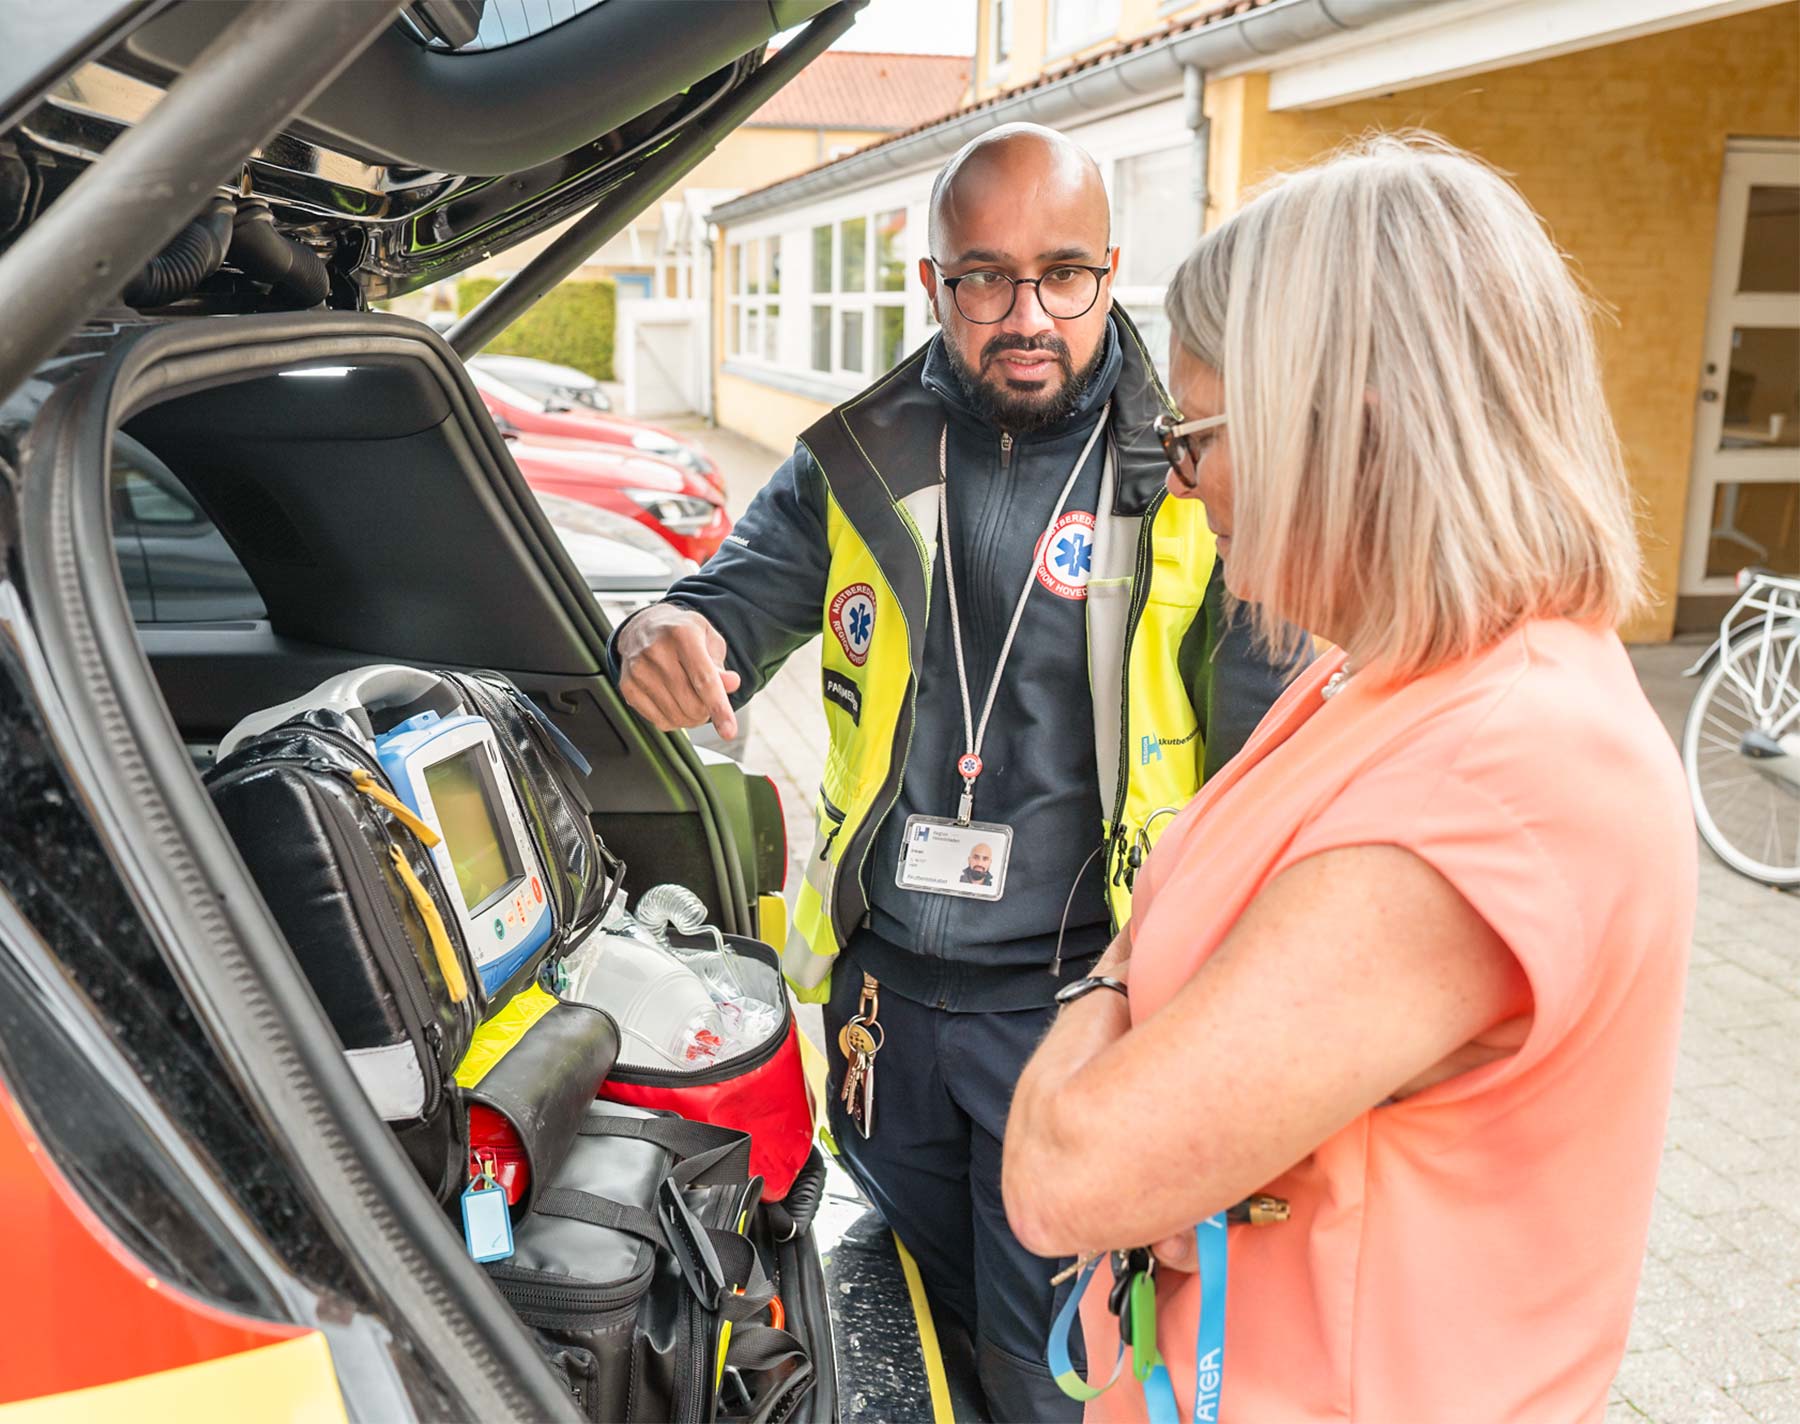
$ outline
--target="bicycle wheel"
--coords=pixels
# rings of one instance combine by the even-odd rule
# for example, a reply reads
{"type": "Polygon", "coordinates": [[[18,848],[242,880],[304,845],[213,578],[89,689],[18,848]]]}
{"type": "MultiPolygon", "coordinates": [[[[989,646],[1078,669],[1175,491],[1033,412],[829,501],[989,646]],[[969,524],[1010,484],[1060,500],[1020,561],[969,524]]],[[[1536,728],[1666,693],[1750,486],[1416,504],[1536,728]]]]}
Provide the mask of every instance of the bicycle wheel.
{"type": "Polygon", "coordinates": [[[1778,742],[1766,736],[1768,727],[1800,702],[1794,644],[1800,640],[1800,624],[1788,619],[1772,627],[1750,629],[1731,641],[1705,674],[1692,702],[1683,731],[1682,754],[1698,828],[1703,840],[1726,865],[1746,876],[1777,887],[1800,887],[1800,721],[1792,725],[1778,742]],[[1752,701],[1774,712],[1759,718],[1752,701]],[[1750,688],[1749,694],[1731,675],[1734,671],[1750,688]]]}

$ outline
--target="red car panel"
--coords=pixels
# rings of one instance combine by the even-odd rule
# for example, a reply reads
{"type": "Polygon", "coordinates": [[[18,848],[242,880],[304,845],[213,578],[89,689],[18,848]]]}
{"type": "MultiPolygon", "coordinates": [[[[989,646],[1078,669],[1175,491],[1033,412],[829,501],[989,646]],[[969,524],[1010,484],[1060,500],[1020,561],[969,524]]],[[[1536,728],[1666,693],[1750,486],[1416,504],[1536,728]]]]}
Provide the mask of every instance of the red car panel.
{"type": "Polygon", "coordinates": [[[689,472],[656,457],[584,441],[539,437],[509,441],[510,450],[527,484],[536,491],[554,494],[626,515],[661,535],[679,554],[702,564],[720,547],[732,525],[717,489],[689,472]],[[710,517],[696,530],[673,530],[626,493],[627,489],[652,490],[703,502],[711,508],[710,517]]]}
{"type": "Polygon", "coordinates": [[[248,1351],[307,1333],[299,1327],[246,1318],[200,1301],[154,1276],[107,1228],[65,1180],[4,1089],[0,1087],[0,1195],[17,1230],[7,1232],[7,1288],[13,1307],[6,1312],[6,1342],[0,1350],[0,1404],[120,1381],[248,1351]]]}
{"type": "Polygon", "coordinates": [[[510,428],[528,439],[549,436],[621,447],[636,454],[647,454],[661,458],[656,451],[640,451],[632,444],[636,435],[648,432],[685,447],[704,466],[698,473],[716,488],[722,488],[722,476],[715,463],[687,441],[653,424],[582,406],[573,406],[566,410],[545,411],[535,403],[525,404],[509,399],[495,387],[495,379],[471,371],[481,399],[502,429],[510,428]]]}

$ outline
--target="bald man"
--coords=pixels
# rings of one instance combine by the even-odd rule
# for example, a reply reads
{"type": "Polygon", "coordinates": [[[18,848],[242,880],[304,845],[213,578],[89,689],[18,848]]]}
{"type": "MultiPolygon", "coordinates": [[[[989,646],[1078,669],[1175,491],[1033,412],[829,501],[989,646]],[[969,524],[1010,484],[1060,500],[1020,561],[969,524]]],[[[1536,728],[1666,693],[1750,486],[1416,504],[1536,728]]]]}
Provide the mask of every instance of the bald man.
{"type": "Polygon", "coordinates": [[[729,738],[740,708],[795,651],[822,633],[821,692],[831,741],[784,968],[799,997],[823,1003],[832,1070],[830,1126],[851,1172],[918,1261],[936,1302],[972,1334],[989,1409],[1000,1420],[1079,1419],[1044,1363],[1057,1265],[1023,1251],[1007,1226],[1000,1191],[1001,1140],[1012,1087],[1062,998],[1114,987],[1086,973],[1129,913],[1130,880],[1157,827],[1239,746],[1279,691],[1283,676],[1223,614],[1215,551],[1197,502],[1163,500],[1167,463],[1153,425],[1169,406],[1134,327],[1110,299],[1118,261],[1101,174],[1088,154],[1050,129],[1009,124],[969,144],[937,176],[919,276],[941,326],[928,345],[808,429],[715,558],[615,634],[614,667],[629,705],[665,731],[711,722],[729,738]],[[981,854],[984,879],[962,873],[981,854]]]}

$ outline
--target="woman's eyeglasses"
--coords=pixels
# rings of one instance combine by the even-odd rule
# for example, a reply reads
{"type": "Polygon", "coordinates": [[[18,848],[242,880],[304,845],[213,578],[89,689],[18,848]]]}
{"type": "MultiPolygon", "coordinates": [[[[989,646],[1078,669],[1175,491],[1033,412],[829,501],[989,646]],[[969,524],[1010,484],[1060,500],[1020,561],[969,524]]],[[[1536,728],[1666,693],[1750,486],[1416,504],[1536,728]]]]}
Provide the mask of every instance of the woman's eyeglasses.
{"type": "Polygon", "coordinates": [[[1224,414],[1188,421],[1162,414],[1156,417],[1153,427],[1171,467],[1196,470],[1205,452],[1204,444],[1193,439],[1197,435],[1223,426],[1227,418],[1224,414]]]}
{"type": "Polygon", "coordinates": [[[998,271],[982,270],[955,277],[942,276],[941,266],[931,258],[961,317],[975,324],[994,324],[1004,320],[1014,307],[1020,286],[1035,286],[1042,310],[1053,319],[1070,320],[1084,316],[1096,303],[1102,279],[1110,273],[1111,267],[1063,264],[1048,269],[1038,278],[1014,278],[998,271]]]}

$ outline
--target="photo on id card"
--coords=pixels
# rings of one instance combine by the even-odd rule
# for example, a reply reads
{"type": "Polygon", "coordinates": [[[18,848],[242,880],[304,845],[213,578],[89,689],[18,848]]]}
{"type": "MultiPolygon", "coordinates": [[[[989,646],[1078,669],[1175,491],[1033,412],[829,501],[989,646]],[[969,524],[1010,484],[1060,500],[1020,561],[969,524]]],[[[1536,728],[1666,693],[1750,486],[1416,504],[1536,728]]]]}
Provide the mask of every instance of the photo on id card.
{"type": "Polygon", "coordinates": [[[1001,824],[974,822],[964,825],[945,819],[915,815],[908,818],[905,829],[905,847],[896,872],[896,884],[902,888],[997,902],[1003,895],[1012,842],[1011,828],[1001,824]]]}

